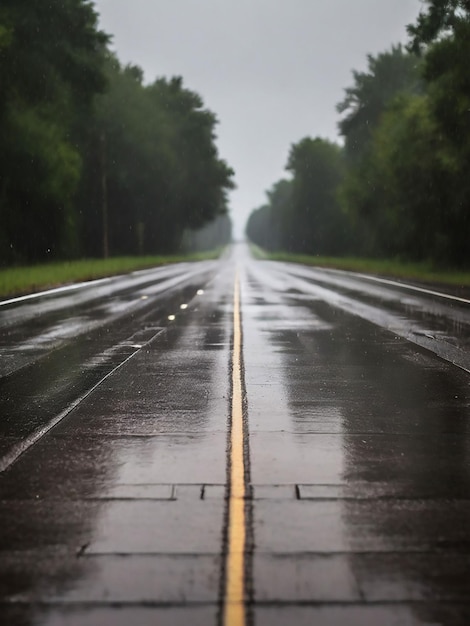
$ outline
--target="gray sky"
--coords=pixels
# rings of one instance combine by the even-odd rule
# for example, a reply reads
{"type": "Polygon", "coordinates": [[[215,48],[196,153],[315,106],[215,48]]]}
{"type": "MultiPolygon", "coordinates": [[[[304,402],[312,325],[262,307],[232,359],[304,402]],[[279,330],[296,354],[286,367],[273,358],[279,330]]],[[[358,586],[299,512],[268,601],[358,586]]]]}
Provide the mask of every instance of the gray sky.
{"type": "Polygon", "coordinates": [[[217,114],[220,123],[217,128],[219,153],[235,169],[237,188],[231,195],[230,207],[236,235],[240,236],[249,213],[265,202],[265,190],[286,174],[284,169],[291,144],[306,136],[318,136],[338,140],[336,104],[343,98],[344,88],[352,83],[352,70],[366,70],[366,54],[382,52],[398,41],[406,42],[406,24],[415,21],[421,7],[421,0],[98,0],[94,3],[99,14],[101,28],[113,36],[113,46],[122,62],[138,64],[144,70],[146,81],[152,81],[158,76],[183,76],[185,86],[199,93],[203,98],[206,106],[217,114]]]}

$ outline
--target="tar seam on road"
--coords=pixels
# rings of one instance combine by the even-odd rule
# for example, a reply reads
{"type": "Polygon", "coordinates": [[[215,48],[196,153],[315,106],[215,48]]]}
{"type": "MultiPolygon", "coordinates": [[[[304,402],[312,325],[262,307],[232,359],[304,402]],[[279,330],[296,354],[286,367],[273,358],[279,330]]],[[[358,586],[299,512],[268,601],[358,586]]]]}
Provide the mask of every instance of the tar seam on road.
{"type": "Polygon", "coordinates": [[[0,474],[6,470],[17,461],[19,457],[36,443],[68,415],[82,402],[98,387],[108,378],[135,356],[139,350],[136,350],[115,367],[102,378],[91,388],[70,404],[61,412],[50,420],[43,426],[39,428],[16,445],[0,459],[0,474]]]}
{"type": "Polygon", "coordinates": [[[232,386],[231,413],[228,452],[228,482],[226,563],[223,570],[224,576],[222,622],[224,626],[245,626],[249,623],[248,608],[249,597],[247,575],[247,547],[249,543],[249,517],[247,505],[247,481],[248,477],[247,458],[247,431],[244,415],[242,361],[242,346],[239,274],[235,277],[234,295],[232,373],[232,386]]]}

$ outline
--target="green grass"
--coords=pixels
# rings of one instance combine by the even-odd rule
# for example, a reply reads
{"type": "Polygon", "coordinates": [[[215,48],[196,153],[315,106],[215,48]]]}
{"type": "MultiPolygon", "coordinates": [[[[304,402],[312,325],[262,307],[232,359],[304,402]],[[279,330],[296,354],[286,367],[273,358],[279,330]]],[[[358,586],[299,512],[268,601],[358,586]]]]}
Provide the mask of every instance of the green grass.
{"type": "Polygon", "coordinates": [[[0,297],[20,295],[68,284],[127,273],[135,270],[149,268],[166,264],[187,261],[196,261],[217,258],[222,251],[218,249],[209,252],[169,256],[118,257],[106,259],[87,259],[28,266],[22,266],[0,269],[0,297]]]}
{"type": "MultiPolygon", "coordinates": [[[[117,257],[104,260],[100,259],[89,259],[0,269],[0,297],[8,297],[30,293],[67,284],[127,273],[135,270],[148,268],[176,262],[193,261],[218,258],[221,253],[221,248],[213,251],[186,255],[134,257],[117,257]]],[[[343,258],[323,257],[282,253],[270,253],[252,244],[251,251],[256,258],[298,263],[315,266],[353,271],[418,281],[434,284],[444,284],[470,288],[470,272],[435,269],[430,263],[408,263],[391,260],[383,260],[359,258],[343,258]]]]}
{"type": "Polygon", "coordinates": [[[421,262],[414,263],[383,259],[374,259],[347,257],[343,258],[312,256],[279,252],[275,253],[269,253],[256,246],[252,246],[252,252],[256,258],[298,263],[320,267],[345,270],[411,280],[434,284],[443,284],[464,287],[470,286],[470,272],[441,269],[434,267],[431,263],[421,262]]]}

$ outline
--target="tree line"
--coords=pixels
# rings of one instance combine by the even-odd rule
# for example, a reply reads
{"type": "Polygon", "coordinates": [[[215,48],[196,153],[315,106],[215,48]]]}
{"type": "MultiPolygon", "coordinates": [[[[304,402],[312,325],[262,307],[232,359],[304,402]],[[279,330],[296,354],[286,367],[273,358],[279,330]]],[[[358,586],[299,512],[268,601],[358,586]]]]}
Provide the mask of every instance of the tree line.
{"type": "Polygon", "coordinates": [[[232,169],[219,157],[215,142],[216,115],[205,107],[201,96],[185,87],[181,77],[159,78],[145,85],[142,70],[136,65],[122,65],[109,48],[110,37],[98,28],[98,16],[90,0],[2,0],[0,9],[0,262],[6,264],[62,257],[165,253],[175,251],[191,229],[199,229],[219,217],[219,226],[212,231],[230,238],[227,214],[227,192],[234,186],[232,169]]]}
{"type": "Polygon", "coordinates": [[[466,0],[427,0],[415,24],[408,26],[409,43],[406,48],[398,45],[376,56],[369,55],[367,72],[353,71],[353,84],[346,89],[343,101],[336,108],[342,116],[338,124],[344,143],[340,145],[321,138],[306,138],[291,147],[286,168],[291,176],[276,183],[267,193],[267,203],[252,213],[247,224],[247,234],[252,241],[269,250],[282,250],[320,255],[357,255],[431,261],[437,264],[458,267],[470,265],[468,252],[470,197],[470,76],[468,65],[470,54],[470,2],[466,0]]]}

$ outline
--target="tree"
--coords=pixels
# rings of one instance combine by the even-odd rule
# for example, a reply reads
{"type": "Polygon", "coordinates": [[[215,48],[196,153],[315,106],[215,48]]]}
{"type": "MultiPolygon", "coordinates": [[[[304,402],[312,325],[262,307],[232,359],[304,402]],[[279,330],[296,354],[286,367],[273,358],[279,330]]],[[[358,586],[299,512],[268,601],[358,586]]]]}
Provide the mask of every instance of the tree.
{"type": "Polygon", "coordinates": [[[233,187],[233,170],[219,157],[215,143],[216,116],[206,108],[200,95],[185,88],[181,78],[159,79],[150,85],[144,85],[142,69],[134,65],[122,66],[107,48],[109,37],[97,29],[97,15],[90,0],[21,0],[3,0],[0,9],[0,165],[0,260],[4,262],[34,261],[54,256],[93,255],[112,253],[157,253],[175,251],[186,229],[196,229],[227,212],[227,191],[233,187]]]}
{"type": "Polygon", "coordinates": [[[49,254],[70,253],[76,243],[76,215],[74,199],[81,173],[82,159],[75,141],[81,121],[90,108],[94,95],[104,89],[105,81],[102,66],[108,36],[97,29],[97,16],[90,2],[83,0],[51,0],[46,3],[35,0],[3,0],[0,15],[0,138],[2,149],[0,156],[0,209],[2,225],[1,239],[3,260],[44,258],[49,254]]]}
{"type": "Polygon", "coordinates": [[[293,218],[292,207],[292,193],[293,185],[292,180],[282,179],[273,185],[271,189],[266,192],[268,203],[256,210],[252,212],[246,226],[246,233],[249,239],[261,247],[270,251],[287,250],[292,249],[292,222],[293,218]]]}
{"type": "Polygon", "coordinates": [[[268,205],[264,205],[252,211],[248,219],[245,230],[246,234],[250,241],[264,249],[273,251],[271,235],[272,230],[271,215],[271,207],[268,205]]]}
{"type": "MultiPolygon", "coordinates": [[[[166,231],[164,240],[169,241],[170,230],[174,233],[172,238],[176,244],[185,228],[199,228],[219,215],[226,212],[227,191],[235,186],[232,179],[234,173],[224,160],[219,158],[215,142],[216,115],[205,108],[201,97],[196,93],[184,88],[181,76],[170,79],[159,79],[148,88],[149,97],[166,115],[166,122],[171,130],[171,141],[173,153],[173,166],[172,186],[168,200],[163,208],[163,221],[166,231]]],[[[161,223],[154,223],[154,233],[161,227],[161,223]]]]}
{"type": "Polygon", "coordinates": [[[410,48],[424,55],[423,75],[427,85],[430,111],[435,124],[435,133],[447,142],[447,171],[452,174],[450,182],[446,179],[446,185],[450,184],[450,193],[446,190],[447,203],[441,210],[446,212],[445,227],[442,236],[453,244],[448,246],[447,261],[456,264],[468,263],[466,250],[470,229],[469,213],[470,193],[470,182],[468,176],[470,164],[470,76],[468,70],[468,60],[470,56],[470,2],[466,0],[426,0],[427,10],[420,14],[416,24],[408,26],[408,31],[411,37],[410,48]]]}
{"type": "Polygon", "coordinates": [[[204,108],[202,98],[197,94],[185,88],[181,78],[158,79],[149,86],[143,84],[142,70],[135,66],[122,67],[112,55],[107,62],[108,90],[97,102],[95,121],[88,138],[87,163],[82,189],[84,211],[83,226],[89,254],[99,254],[101,249],[103,201],[107,204],[110,249],[113,254],[159,253],[175,251],[180,244],[185,230],[199,228],[227,211],[226,192],[233,186],[231,169],[219,158],[215,144],[216,115],[204,108]],[[106,198],[103,197],[103,176],[106,182],[106,198]]]}
{"type": "Polygon", "coordinates": [[[337,145],[318,137],[314,139],[307,137],[296,144],[292,145],[286,168],[292,175],[292,180],[280,180],[267,193],[268,203],[253,212],[248,221],[246,231],[249,238],[258,245],[269,250],[284,250],[293,252],[328,255],[345,253],[349,236],[349,221],[340,208],[337,195],[338,188],[344,173],[344,161],[342,149],[337,145]]]}
{"type": "Polygon", "coordinates": [[[446,37],[455,37],[458,33],[461,27],[466,25],[470,20],[470,0],[424,0],[428,10],[420,12],[416,24],[408,25],[407,30],[411,38],[409,49],[414,52],[419,54],[430,44],[436,42],[441,34],[446,37]]]}
{"type": "Polygon", "coordinates": [[[275,250],[289,250],[293,248],[293,230],[292,226],[293,212],[293,180],[281,179],[267,192],[270,210],[270,221],[268,245],[268,249],[275,250]]]}
{"type": "Polygon", "coordinates": [[[347,234],[347,223],[339,205],[337,193],[344,174],[344,163],[342,150],[339,146],[319,137],[312,139],[307,137],[291,147],[286,169],[293,174],[292,206],[292,247],[298,252],[325,255],[339,254],[343,252],[347,234]]]}
{"type": "Polygon", "coordinates": [[[421,76],[421,62],[416,55],[407,52],[399,45],[375,57],[368,55],[368,63],[369,71],[365,73],[353,72],[354,85],[346,89],[346,97],[337,107],[339,112],[347,114],[339,123],[339,129],[345,140],[345,151],[347,162],[347,169],[339,194],[341,205],[353,224],[355,240],[354,245],[355,253],[371,256],[382,256],[390,254],[395,249],[393,240],[386,235],[389,215],[387,207],[387,195],[389,191],[389,183],[385,183],[384,174],[377,160],[375,136],[381,127],[387,113],[404,94],[414,96],[423,92],[424,86],[421,76]]]}
{"type": "Polygon", "coordinates": [[[381,118],[389,103],[401,92],[418,93],[422,91],[422,83],[419,71],[419,59],[413,54],[406,53],[400,44],[376,56],[368,55],[368,72],[353,71],[354,84],[345,89],[345,99],[337,105],[338,112],[346,114],[338,124],[340,134],[344,136],[346,157],[352,162],[356,162],[362,158],[366,152],[374,130],[380,122],[381,118]]]}
{"type": "Polygon", "coordinates": [[[448,262],[452,256],[453,240],[448,214],[446,210],[451,193],[453,174],[453,166],[448,143],[438,131],[426,96],[408,96],[404,95],[390,107],[374,137],[375,183],[382,193],[375,195],[379,203],[376,207],[378,232],[377,239],[381,250],[386,254],[414,260],[434,260],[440,262],[448,262]]]}
{"type": "Polygon", "coordinates": [[[408,31],[411,36],[410,49],[421,53],[425,50],[423,73],[431,100],[434,114],[441,129],[459,151],[463,150],[467,154],[469,150],[470,132],[470,118],[468,114],[470,107],[470,76],[468,70],[468,60],[470,52],[470,2],[466,0],[427,0],[428,11],[419,15],[417,24],[408,26],[408,31]]]}

